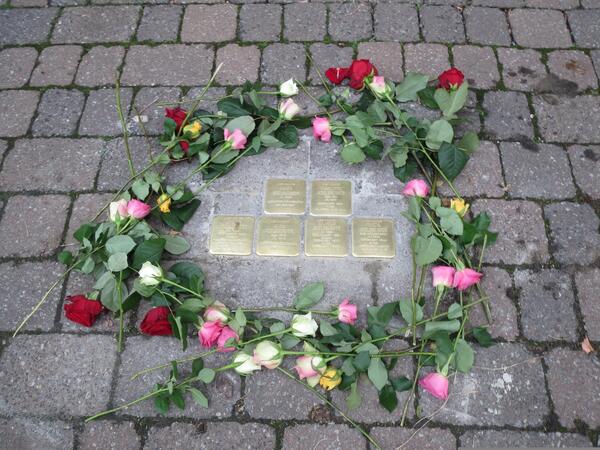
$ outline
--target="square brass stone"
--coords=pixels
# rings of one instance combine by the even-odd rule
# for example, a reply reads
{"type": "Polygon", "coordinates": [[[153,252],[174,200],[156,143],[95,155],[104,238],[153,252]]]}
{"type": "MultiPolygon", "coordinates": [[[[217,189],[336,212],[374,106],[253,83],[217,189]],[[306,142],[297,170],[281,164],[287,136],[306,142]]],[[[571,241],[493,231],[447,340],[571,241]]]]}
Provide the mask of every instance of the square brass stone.
{"type": "Polygon", "coordinates": [[[395,231],[394,221],[390,219],[378,219],[354,218],[352,222],[352,252],[354,257],[392,258],[396,255],[395,231]]]}
{"type": "Polygon", "coordinates": [[[263,216],[259,219],[258,230],[257,247],[256,254],[263,256],[298,256],[300,252],[301,229],[300,219],[296,217],[263,216]]]}
{"type": "Polygon", "coordinates": [[[352,212],[352,186],[350,181],[340,180],[318,180],[312,182],[311,203],[310,214],[316,216],[349,216],[352,212]]]}
{"type": "Polygon", "coordinates": [[[306,205],[306,181],[295,179],[269,179],[266,183],[266,189],[264,207],[265,214],[288,214],[301,215],[305,213],[306,205]]]}
{"type": "Polygon", "coordinates": [[[330,218],[307,218],[305,225],[305,254],[308,256],[319,256],[344,257],[348,255],[348,227],[346,219],[330,218]]]}
{"type": "Polygon", "coordinates": [[[252,249],[254,230],[254,217],[248,216],[215,216],[211,226],[211,232],[209,246],[209,253],[219,255],[236,255],[244,256],[252,254],[252,249]]]}

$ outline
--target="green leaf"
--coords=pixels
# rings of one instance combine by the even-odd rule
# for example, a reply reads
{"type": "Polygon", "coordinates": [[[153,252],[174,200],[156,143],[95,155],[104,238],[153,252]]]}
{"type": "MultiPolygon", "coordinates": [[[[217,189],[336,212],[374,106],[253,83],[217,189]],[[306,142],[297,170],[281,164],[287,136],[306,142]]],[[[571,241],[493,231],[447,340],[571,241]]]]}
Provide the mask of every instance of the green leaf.
{"type": "Polygon", "coordinates": [[[361,402],[361,397],[360,393],[357,388],[357,382],[351,383],[350,392],[346,399],[346,406],[349,411],[356,409],[360,406],[361,402]]]}
{"type": "Polygon", "coordinates": [[[81,273],[87,274],[91,273],[94,269],[95,267],[95,263],[91,256],[87,258],[86,259],[80,269],[81,273]]]}
{"type": "Polygon", "coordinates": [[[300,341],[300,339],[292,335],[285,335],[281,338],[280,342],[282,346],[285,350],[289,350],[296,346],[300,341]]]}
{"type": "Polygon", "coordinates": [[[72,264],[74,259],[73,255],[70,251],[66,250],[62,250],[58,255],[58,261],[65,265],[70,265],[72,264]]]}
{"type": "Polygon", "coordinates": [[[181,391],[177,390],[176,390],[172,393],[171,398],[171,400],[176,407],[182,410],[185,408],[185,401],[181,391]]]}
{"type": "Polygon", "coordinates": [[[416,171],[417,169],[417,165],[416,161],[412,158],[408,158],[407,162],[404,166],[400,167],[394,168],[394,176],[398,179],[403,182],[408,182],[416,171]]]}
{"type": "Polygon", "coordinates": [[[182,261],[175,264],[168,270],[175,275],[183,286],[191,290],[200,294],[203,289],[204,274],[199,266],[194,263],[186,261],[182,261]]]}
{"type": "MultiPolygon", "coordinates": [[[[413,309],[411,300],[407,299],[399,300],[399,304],[401,315],[406,322],[410,325],[414,324],[413,323],[413,309]]],[[[415,302],[415,312],[416,318],[417,323],[423,319],[423,308],[419,303],[415,302]]]]}
{"type": "Polygon", "coordinates": [[[424,238],[421,236],[417,236],[415,240],[414,250],[415,252],[417,265],[422,266],[435,262],[439,258],[442,253],[443,247],[441,241],[435,236],[429,236],[428,238],[424,238]]]}
{"type": "Polygon", "coordinates": [[[122,253],[128,254],[136,245],[135,241],[129,236],[125,235],[117,235],[112,237],[107,241],[105,246],[107,251],[109,254],[122,253]]]}
{"type": "Polygon", "coordinates": [[[205,368],[201,369],[197,376],[197,379],[207,384],[211,383],[214,379],[216,374],[214,370],[209,368],[205,368]]]}
{"type": "Polygon", "coordinates": [[[412,385],[413,383],[410,379],[405,376],[401,376],[396,378],[391,378],[390,381],[392,385],[397,392],[401,392],[406,391],[410,389],[412,389],[412,385]]]}
{"type": "Polygon", "coordinates": [[[186,252],[190,249],[190,245],[182,236],[160,235],[165,241],[165,250],[170,253],[174,255],[178,255],[182,254],[186,252]]]}
{"type": "Polygon", "coordinates": [[[406,75],[404,79],[396,88],[396,101],[401,102],[413,101],[417,100],[417,96],[418,92],[426,88],[429,79],[427,75],[409,72],[406,75]]]}
{"type": "Polygon", "coordinates": [[[156,408],[161,414],[165,414],[168,412],[170,403],[169,396],[165,395],[157,395],[154,402],[156,408]]]}
{"type": "Polygon", "coordinates": [[[434,86],[429,86],[424,89],[418,92],[418,97],[420,102],[425,106],[431,109],[437,109],[438,105],[434,97],[435,90],[436,90],[434,86]]]}
{"type": "Polygon", "coordinates": [[[192,371],[191,375],[192,377],[196,377],[204,365],[203,361],[201,357],[198,357],[192,361],[192,371]]]}
{"type": "Polygon", "coordinates": [[[459,303],[454,303],[449,306],[447,315],[448,319],[456,319],[460,317],[462,317],[462,308],[459,303]]]}
{"type": "Polygon", "coordinates": [[[320,331],[323,336],[333,336],[337,334],[338,334],[338,330],[333,327],[330,323],[324,320],[323,319],[320,323],[320,331]]]}
{"type": "Polygon", "coordinates": [[[144,201],[149,194],[150,185],[140,178],[133,183],[131,187],[133,192],[137,198],[144,201]]]}
{"type": "Polygon", "coordinates": [[[248,115],[240,116],[235,118],[228,122],[225,128],[231,132],[232,132],[236,129],[240,129],[245,136],[247,137],[254,131],[255,127],[255,123],[252,117],[248,115]]]}
{"type": "Polygon", "coordinates": [[[388,375],[387,370],[381,358],[372,358],[367,372],[368,377],[377,389],[380,390],[387,384],[388,380],[388,375]]]}
{"type": "Polygon", "coordinates": [[[109,258],[107,263],[109,271],[115,272],[119,272],[125,270],[128,266],[128,262],[126,253],[113,253],[109,258]]]}
{"type": "Polygon", "coordinates": [[[215,164],[225,164],[233,159],[239,154],[239,150],[233,150],[233,149],[222,151],[220,146],[213,150],[212,155],[212,162],[215,164]]]}
{"type": "Polygon", "coordinates": [[[461,218],[456,211],[450,208],[440,207],[436,208],[436,213],[440,219],[440,226],[449,234],[457,236],[461,236],[463,233],[463,222],[461,218]]]}
{"type": "Polygon", "coordinates": [[[489,347],[492,345],[493,341],[492,337],[486,328],[481,327],[477,327],[472,329],[472,331],[475,338],[482,347],[489,347]]]}
{"type": "Polygon", "coordinates": [[[159,265],[166,242],[165,239],[160,238],[158,239],[152,239],[144,241],[136,247],[133,258],[132,266],[135,270],[139,270],[144,262],[149,261],[159,265]]]}
{"type": "Polygon", "coordinates": [[[247,323],[247,319],[245,314],[241,308],[237,308],[235,312],[235,319],[241,327],[245,327],[247,323]]]}
{"type": "Polygon", "coordinates": [[[308,309],[318,303],[322,298],[324,294],[324,282],[316,282],[306,286],[299,292],[294,301],[294,307],[300,310],[304,310],[308,309]]]}
{"type": "Polygon", "coordinates": [[[205,306],[204,302],[201,299],[193,297],[191,297],[184,300],[180,307],[190,311],[194,313],[197,313],[201,311],[205,306]]]}
{"type": "Polygon", "coordinates": [[[473,365],[474,361],[474,352],[470,345],[463,339],[458,339],[456,343],[455,352],[455,357],[454,361],[457,370],[464,373],[468,373],[473,365]]]}
{"type": "Polygon", "coordinates": [[[463,107],[467,99],[468,89],[468,84],[465,80],[458,89],[449,92],[443,88],[435,89],[434,98],[443,113],[444,117],[450,118],[454,118],[456,113],[463,107]]]}
{"type": "Polygon", "coordinates": [[[378,140],[371,140],[363,149],[366,155],[372,159],[381,160],[382,156],[383,148],[383,141],[376,139],[378,140]]]}
{"type": "Polygon", "coordinates": [[[346,162],[350,164],[360,163],[366,159],[366,156],[362,149],[355,143],[349,143],[342,148],[341,155],[342,159],[346,162]]]}
{"type": "Polygon", "coordinates": [[[399,168],[405,166],[407,162],[408,156],[408,146],[397,143],[394,143],[390,148],[388,153],[390,158],[394,164],[394,168],[399,168]]]}
{"type": "Polygon", "coordinates": [[[355,368],[360,372],[366,372],[369,367],[371,358],[368,351],[357,352],[359,353],[353,358],[352,363],[355,368]]]}
{"type": "Polygon", "coordinates": [[[194,401],[200,406],[204,408],[208,408],[209,405],[207,397],[199,390],[188,385],[187,389],[191,394],[194,401]]]}
{"type": "Polygon", "coordinates": [[[480,142],[478,137],[476,133],[472,132],[466,132],[463,136],[459,142],[458,147],[464,151],[469,155],[475,152],[479,146],[480,142]]]}
{"type": "Polygon", "coordinates": [[[460,322],[457,320],[451,320],[449,321],[430,321],[425,323],[425,329],[424,338],[427,338],[439,331],[449,332],[450,333],[458,331],[460,328],[460,322]]]}
{"type": "Polygon", "coordinates": [[[445,119],[440,119],[433,122],[430,127],[426,137],[426,145],[431,149],[438,150],[443,142],[451,143],[454,136],[454,132],[452,126],[445,119]]]}
{"type": "Polygon", "coordinates": [[[439,147],[438,158],[440,168],[446,177],[452,181],[459,175],[465,166],[469,159],[469,155],[454,145],[446,143],[444,143],[439,147]]]}
{"type": "Polygon", "coordinates": [[[93,287],[93,289],[97,290],[101,290],[106,284],[108,282],[112,279],[114,279],[114,275],[109,271],[106,271],[98,278],[93,287]]]}
{"type": "Polygon", "coordinates": [[[217,110],[224,112],[227,116],[231,117],[235,117],[249,115],[251,114],[251,111],[245,109],[239,101],[239,100],[232,98],[225,98],[217,102],[217,110]]]}
{"type": "Polygon", "coordinates": [[[287,123],[279,127],[272,135],[280,142],[279,146],[283,148],[289,149],[296,148],[299,143],[299,138],[297,128],[291,124],[287,123]]]}
{"type": "Polygon", "coordinates": [[[411,218],[416,222],[420,222],[421,212],[421,201],[419,197],[415,196],[408,196],[408,213],[411,218]]]}
{"type": "Polygon", "coordinates": [[[141,300],[141,296],[138,292],[132,291],[122,303],[122,308],[124,313],[125,312],[133,310],[137,308],[141,300]]]}
{"type": "Polygon", "coordinates": [[[383,326],[386,326],[390,321],[398,305],[394,302],[384,304],[380,307],[377,313],[377,322],[383,326]]]}
{"type": "Polygon", "coordinates": [[[81,243],[85,239],[89,239],[92,235],[94,233],[95,227],[93,224],[83,224],[75,231],[73,235],[76,240],[81,243]]]}
{"type": "Polygon", "coordinates": [[[390,384],[386,384],[383,388],[379,393],[379,402],[388,412],[392,412],[397,408],[398,402],[397,395],[395,389],[390,384]]]}

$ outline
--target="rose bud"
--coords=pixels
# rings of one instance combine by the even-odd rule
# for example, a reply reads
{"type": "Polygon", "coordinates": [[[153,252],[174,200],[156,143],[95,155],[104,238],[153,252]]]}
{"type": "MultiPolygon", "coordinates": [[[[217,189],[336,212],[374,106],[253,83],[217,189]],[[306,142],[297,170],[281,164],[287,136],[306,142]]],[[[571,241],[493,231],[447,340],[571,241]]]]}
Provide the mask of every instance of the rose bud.
{"type": "Polygon", "coordinates": [[[369,60],[365,59],[361,59],[359,60],[354,60],[350,66],[348,76],[350,77],[350,81],[349,86],[354,89],[359,90],[363,89],[364,85],[364,80],[368,77],[372,75],[378,75],[377,69],[373,65],[369,60]]]}
{"type": "Polygon", "coordinates": [[[279,92],[281,96],[286,97],[290,97],[295,95],[298,94],[298,87],[294,81],[292,77],[290,79],[280,85],[279,92]]]}
{"type": "Polygon", "coordinates": [[[225,128],[224,131],[224,139],[232,148],[236,150],[242,150],[245,146],[247,141],[247,137],[243,134],[241,130],[237,128],[232,132],[225,128]]]}
{"type": "Polygon", "coordinates": [[[140,325],[141,332],[145,334],[158,336],[159,335],[172,335],[173,333],[170,323],[168,319],[170,312],[169,308],[165,306],[159,306],[148,311],[140,325]]]}
{"type": "Polygon", "coordinates": [[[338,85],[349,76],[349,68],[336,67],[328,68],[325,73],[326,77],[335,85],[338,85]]]}
{"type": "Polygon", "coordinates": [[[464,74],[459,70],[455,68],[452,68],[446,71],[445,71],[439,75],[438,80],[438,88],[443,88],[447,90],[454,90],[461,86],[464,80],[464,74]]]}
{"type": "Polygon", "coordinates": [[[129,217],[127,210],[127,202],[125,199],[121,199],[115,202],[111,202],[109,206],[109,218],[112,222],[116,222],[121,219],[129,217]]]}
{"type": "Polygon", "coordinates": [[[202,127],[200,122],[196,120],[190,124],[186,125],[183,129],[183,131],[189,138],[190,139],[196,139],[200,134],[202,127]]]}
{"type": "Polygon", "coordinates": [[[141,267],[138,273],[140,280],[140,284],[147,286],[155,286],[159,284],[161,280],[163,273],[161,267],[155,265],[148,261],[146,261],[141,267]]]}
{"type": "Polygon", "coordinates": [[[314,139],[320,140],[324,142],[331,142],[331,133],[329,119],[320,117],[316,117],[312,119],[313,133],[314,139]]]}
{"type": "Polygon", "coordinates": [[[450,266],[434,266],[432,268],[433,286],[436,287],[440,286],[443,287],[453,287],[454,274],[456,272],[454,268],[450,266]]]}
{"type": "Polygon", "coordinates": [[[383,97],[391,92],[383,76],[374,76],[372,80],[369,84],[369,87],[374,94],[379,97],[383,97]]]}
{"type": "Polygon", "coordinates": [[[245,353],[240,352],[233,358],[233,363],[240,364],[233,369],[240,375],[245,376],[252,374],[253,372],[261,369],[261,366],[255,363],[253,357],[245,353]]]}
{"type": "Polygon", "coordinates": [[[286,120],[290,120],[296,116],[300,111],[300,107],[289,97],[288,99],[279,105],[279,111],[280,117],[286,120]]]}
{"type": "Polygon", "coordinates": [[[227,342],[232,338],[235,342],[239,341],[239,336],[233,329],[228,326],[224,326],[218,338],[217,343],[217,352],[230,352],[236,349],[235,345],[231,346],[227,346],[227,342]]]}
{"type": "Polygon", "coordinates": [[[261,342],[255,347],[254,354],[254,362],[269,369],[274,369],[280,365],[283,359],[282,349],[280,345],[274,343],[274,342],[266,340],[261,342]]]}
{"type": "Polygon", "coordinates": [[[89,299],[83,295],[77,295],[73,296],[68,296],[64,305],[65,318],[71,321],[90,328],[95,322],[97,318],[104,310],[104,306],[99,301],[95,300],[89,299]]]}
{"type": "Polygon", "coordinates": [[[317,322],[313,319],[310,312],[305,315],[294,315],[291,322],[292,333],[297,337],[315,336],[318,326],[317,322]]]}
{"type": "Polygon", "coordinates": [[[189,145],[190,145],[187,141],[183,140],[178,142],[183,152],[187,154],[187,153],[189,149],[189,145]]]}
{"type": "Polygon", "coordinates": [[[306,379],[307,384],[313,387],[317,385],[326,368],[326,365],[322,357],[318,356],[313,356],[305,355],[297,358],[294,368],[297,372],[300,379],[306,379]]]}
{"type": "Polygon", "coordinates": [[[142,219],[148,215],[151,211],[151,207],[145,203],[141,201],[136,199],[131,199],[127,204],[127,211],[128,215],[137,219],[142,219]]]}
{"type": "Polygon", "coordinates": [[[198,334],[201,345],[205,347],[209,348],[216,344],[218,340],[223,329],[224,325],[217,321],[215,322],[204,322],[201,327],[198,334]]]}
{"type": "Polygon", "coordinates": [[[354,325],[357,318],[357,306],[349,302],[349,298],[345,298],[342,302],[338,307],[338,319],[339,321],[347,324],[354,325]]]}
{"type": "Polygon", "coordinates": [[[180,129],[187,116],[187,112],[181,108],[178,107],[174,108],[165,108],[165,116],[175,121],[176,125],[176,132],[180,129]]]}
{"type": "Polygon", "coordinates": [[[325,390],[329,391],[335,388],[341,383],[342,379],[340,371],[333,367],[329,367],[320,378],[319,383],[325,390]]]}
{"type": "Polygon", "coordinates": [[[169,213],[170,211],[171,199],[169,195],[163,193],[158,197],[157,202],[160,211],[164,213],[169,213]]]}
{"type": "Polygon", "coordinates": [[[473,285],[478,283],[482,277],[484,275],[470,268],[466,268],[456,272],[454,276],[453,287],[457,288],[458,290],[462,291],[467,289],[473,285]]]}
{"type": "Polygon", "coordinates": [[[411,196],[426,197],[429,193],[429,187],[425,181],[421,179],[413,179],[408,182],[402,192],[405,196],[411,196]]]}
{"type": "Polygon", "coordinates": [[[468,211],[470,205],[463,200],[464,199],[455,198],[451,200],[450,207],[452,209],[458,213],[460,217],[464,217],[464,216],[468,211]]]}
{"type": "Polygon", "coordinates": [[[229,319],[229,311],[227,307],[222,303],[216,300],[213,304],[206,308],[203,317],[205,321],[214,322],[218,321],[222,323],[227,323],[229,319]]]}
{"type": "Polygon", "coordinates": [[[446,400],[448,397],[448,379],[443,375],[437,372],[432,372],[427,375],[419,380],[419,385],[425,390],[431,394],[435,397],[442,400],[446,400]]]}

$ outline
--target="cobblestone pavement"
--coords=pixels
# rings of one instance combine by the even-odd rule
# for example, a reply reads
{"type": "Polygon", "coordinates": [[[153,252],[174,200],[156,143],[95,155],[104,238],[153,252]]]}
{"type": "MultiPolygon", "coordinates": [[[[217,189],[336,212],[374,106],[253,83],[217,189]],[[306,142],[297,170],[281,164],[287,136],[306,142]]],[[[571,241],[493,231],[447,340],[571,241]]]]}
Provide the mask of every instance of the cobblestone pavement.
{"type": "MultiPolygon", "coordinates": [[[[424,71],[434,76],[454,64],[463,70],[474,89],[468,103],[466,129],[478,129],[483,143],[457,185],[473,204],[473,211],[488,210],[501,237],[486,255],[486,287],[493,296],[495,346],[479,350],[472,374],[457,376],[447,407],[423,393],[417,395],[407,428],[398,427],[400,413],[386,414],[377,404],[376,393],[367,391],[361,409],[351,414],[388,450],[412,438],[405,448],[434,449],[481,446],[597,446],[600,427],[600,363],[597,356],[584,354],[579,347],[586,334],[600,350],[600,95],[600,0],[435,0],[380,2],[205,1],[49,0],[0,0],[0,449],[181,448],[221,448],[350,449],[367,448],[367,442],[330,409],[272,371],[241,381],[237,376],[222,374],[208,392],[213,406],[207,410],[192,407],[158,417],[151,404],[143,404],[108,419],[85,424],[85,416],[130,399],[158,380],[149,376],[134,384],[128,380],[131,373],[180,354],[176,340],[142,337],[136,329],[144,311],[130,317],[124,354],[115,353],[114,323],[106,318],[89,331],[64,321],[61,313],[64,295],[90,289],[89,280],[76,274],[66,279],[20,336],[11,339],[12,331],[62,269],[55,259],[78,225],[90,217],[126,177],[114,103],[115,72],[121,77],[123,109],[145,109],[148,133],[158,134],[163,114],[151,102],[193,97],[219,63],[225,63],[210,94],[216,97],[247,80],[273,85],[292,76],[320,90],[314,66],[347,65],[353,56],[370,58],[389,79],[401,80],[406,71],[424,71]],[[417,419],[438,412],[424,429],[417,419]]],[[[307,135],[298,150],[274,150],[247,160],[206,194],[201,210],[184,231],[194,247],[186,257],[197,259],[208,273],[209,290],[227,302],[287,304],[299,285],[325,277],[329,287],[327,301],[334,305],[344,293],[364,307],[397,299],[406,288],[406,246],[392,264],[358,262],[350,258],[336,263],[260,258],[221,259],[206,257],[207,220],[212,213],[258,212],[264,176],[343,177],[354,181],[354,191],[366,214],[396,215],[403,206],[399,184],[376,164],[348,168],[337,161],[332,147],[315,144],[307,135]]],[[[131,141],[140,165],[145,151],[143,136],[131,141]]],[[[408,361],[396,370],[410,376],[415,367],[408,361]]],[[[313,111],[307,98],[301,99],[307,113],[313,111]]],[[[172,170],[180,175],[187,169],[179,164],[172,170]]],[[[132,121],[132,134],[142,133],[132,121]]]]}

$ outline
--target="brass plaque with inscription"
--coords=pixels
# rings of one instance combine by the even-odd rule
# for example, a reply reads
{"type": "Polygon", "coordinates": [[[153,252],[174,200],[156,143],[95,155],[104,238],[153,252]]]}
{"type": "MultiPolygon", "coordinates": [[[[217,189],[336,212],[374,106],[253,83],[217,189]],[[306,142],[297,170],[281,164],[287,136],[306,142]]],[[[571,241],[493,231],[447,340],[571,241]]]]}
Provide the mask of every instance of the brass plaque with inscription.
{"type": "Polygon", "coordinates": [[[257,246],[256,254],[263,256],[298,256],[300,252],[301,227],[299,218],[293,217],[264,216],[259,219],[258,229],[257,246]]]}
{"type": "Polygon", "coordinates": [[[301,215],[305,213],[306,205],[306,181],[294,179],[269,179],[266,183],[266,188],[264,208],[265,213],[270,214],[288,214],[301,215]]]}
{"type": "Polygon", "coordinates": [[[305,224],[305,254],[308,256],[320,256],[343,257],[348,255],[348,227],[346,219],[330,218],[308,218],[305,224]]]}
{"type": "Polygon", "coordinates": [[[354,257],[392,258],[396,255],[396,251],[395,234],[394,221],[390,219],[378,219],[354,218],[352,222],[352,252],[354,257]]]}
{"type": "Polygon", "coordinates": [[[254,230],[254,217],[248,216],[215,216],[212,223],[209,247],[210,254],[221,255],[231,255],[246,256],[252,254],[252,249],[254,230]]]}
{"type": "Polygon", "coordinates": [[[311,201],[310,214],[316,216],[349,216],[352,212],[352,186],[350,181],[338,180],[318,180],[312,182],[311,201]]]}

